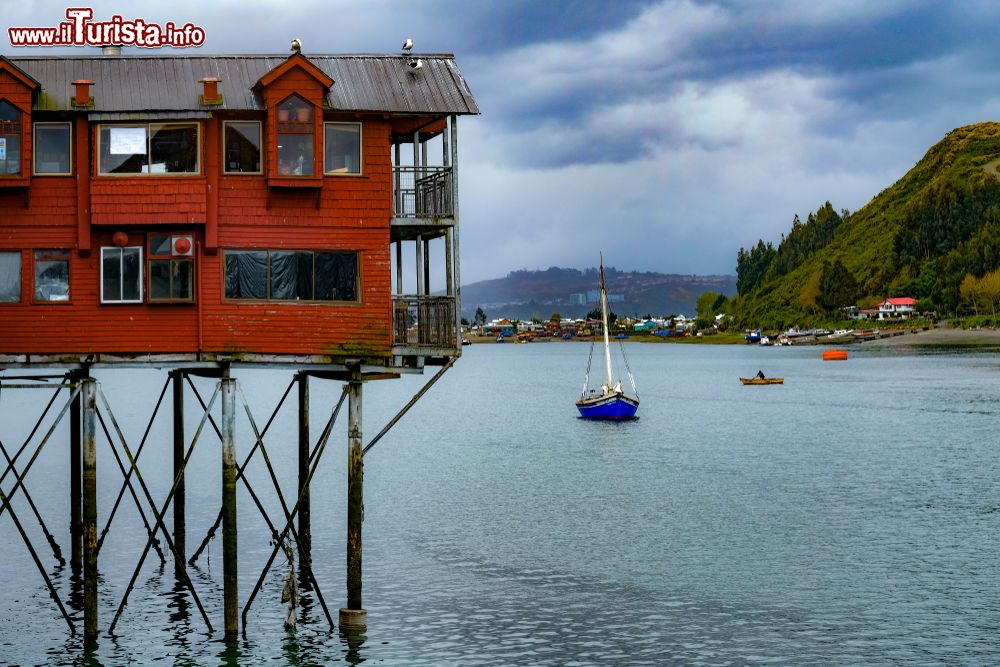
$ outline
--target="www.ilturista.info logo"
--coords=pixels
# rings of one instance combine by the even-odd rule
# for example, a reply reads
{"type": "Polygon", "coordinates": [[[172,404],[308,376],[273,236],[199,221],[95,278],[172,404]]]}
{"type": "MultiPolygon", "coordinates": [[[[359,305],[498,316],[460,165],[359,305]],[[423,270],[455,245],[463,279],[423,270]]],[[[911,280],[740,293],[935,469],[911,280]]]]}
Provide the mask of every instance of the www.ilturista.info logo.
{"type": "Polygon", "coordinates": [[[201,46],[205,40],[205,30],[189,22],[180,26],[171,21],[161,25],[138,18],[126,21],[121,15],[113,15],[109,21],[93,21],[93,8],[66,8],[65,15],[68,20],[53,27],[9,27],[7,31],[11,45],[15,47],[28,46],[93,46],[116,45],[148,48],[201,46]]]}

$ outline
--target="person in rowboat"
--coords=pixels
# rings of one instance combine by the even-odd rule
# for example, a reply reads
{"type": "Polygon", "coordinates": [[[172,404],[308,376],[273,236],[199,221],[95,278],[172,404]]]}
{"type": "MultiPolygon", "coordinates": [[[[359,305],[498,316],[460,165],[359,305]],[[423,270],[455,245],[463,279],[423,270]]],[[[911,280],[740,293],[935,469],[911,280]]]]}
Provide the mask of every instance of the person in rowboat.
{"type": "Polygon", "coordinates": [[[760,379],[765,379],[765,376],[762,370],[758,370],[757,374],[756,374],[755,378],[760,379]]]}

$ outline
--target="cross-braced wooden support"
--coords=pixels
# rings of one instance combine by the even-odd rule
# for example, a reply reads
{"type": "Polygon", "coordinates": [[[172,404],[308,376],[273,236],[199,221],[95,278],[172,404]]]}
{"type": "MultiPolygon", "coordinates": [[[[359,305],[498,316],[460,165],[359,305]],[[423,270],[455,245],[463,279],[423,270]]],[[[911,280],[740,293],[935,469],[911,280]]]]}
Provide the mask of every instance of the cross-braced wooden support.
{"type": "MultiPolygon", "coordinates": [[[[269,529],[274,549],[242,611],[242,629],[245,634],[248,612],[279,551],[283,551],[294,577],[294,544],[299,555],[298,575],[304,588],[317,597],[332,631],[335,624],[311,568],[310,483],[318,468],[342,406],[348,403],[347,566],[347,605],[339,611],[341,628],[350,638],[366,630],[366,614],[362,602],[363,457],[454,363],[454,358],[432,377],[365,447],[362,436],[362,394],[364,381],[399,377],[394,373],[362,372],[357,364],[341,370],[301,370],[294,376],[263,428],[259,428],[242,389],[227,367],[173,369],[162,388],[137,448],[131,448],[100,385],[85,367],[55,376],[33,376],[29,385],[12,384],[12,376],[0,377],[0,388],[56,389],[41,416],[20,448],[11,454],[0,439],[0,455],[7,464],[0,476],[0,484],[13,475],[14,485],[0,489],[0,517],[9,514],[49,591],[73,634],[77,631],[10,500],[19,492],[34,514],[60,563],[61,553],[25,486],[25,478],[63,417],[70,413],[70,529],[75,541],[71,556],[75,577],[81,582],[85,645],[93,646],[98,636],[98,555],[126,493],[131,498],[147,533],[146,543],[107,631],[112,637],[149,552],[155,548],[163,564],[167,559],[160,550],[161,538],[172,553],[179,581],[183,583],[212,635],[212,625],[187,572],[185,547],[184,470],[205,427],[210,424],[221,444],[222,474],[221,508],[215,524],[189,562],[193,564],[221,524],[223,541],[223,598],[225,639],[234,641],[239,633],[238,559],[236,486],[240,481],[269,529]],[[295,385],[298,389],[298,493],[293,505],[286,500],[263,439],[295,385]],[[137,465],[167,391],[173,386],[172,456],[173,482],[163,502],[155,501],[137,465]],[[101,432],[124,480],[100,534],[97,525],[97,445],[101,432]],[[310,441],[309,376],[343,382],[343,390],[315,446],[310,441]],[[258,451],[276,495],[285,523],[274,523],[244,471],[258,451]],[[236,412],[241,402],[256,441],[240,466],[236,459],[236,412]],[[63,388],[71,390],[67,401],[26,463],[19,469],[17,461],[28,448],[63,388]],[[189,385],[203,412],[189,444],[185,447],[184,384],[189,385]],[[192,381],[191,375],[221,378],[207,404],[192,381]],[[164,519],[173,502],[174,530],[168,530],[164,519]],[[37,382],[52,378],[64,381],[57,387],[37,382]],[[221,405],[218,424],[212,413],[217,399],[221,405]]],[[[285,623],[295,625],[294,605],[285,623]]]]}

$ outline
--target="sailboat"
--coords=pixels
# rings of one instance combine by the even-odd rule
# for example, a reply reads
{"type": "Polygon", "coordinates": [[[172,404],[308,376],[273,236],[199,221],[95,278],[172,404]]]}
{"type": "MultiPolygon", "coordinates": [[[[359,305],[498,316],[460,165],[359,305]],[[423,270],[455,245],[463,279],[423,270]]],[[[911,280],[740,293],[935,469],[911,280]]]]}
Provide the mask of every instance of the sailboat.
{"type": "MultiPolygon", "coordinates": [[[[621,379],[613,380],[611,360],[606,289],[602,255],[600,266],[600,296],[603,331],[605,376],[603,385],[599,389],[589,388],[589,377],[594,347],[592,343],[583,390],[580,399],[575,402],[582,418],[597,420],[616,420],[629,419],[635,416],[639,403],[634,381],[626,358],[625,363],[633,394],[623,392],[621,379]]],[[[622,349],[624,359],[624,347],[622,349]]]]}

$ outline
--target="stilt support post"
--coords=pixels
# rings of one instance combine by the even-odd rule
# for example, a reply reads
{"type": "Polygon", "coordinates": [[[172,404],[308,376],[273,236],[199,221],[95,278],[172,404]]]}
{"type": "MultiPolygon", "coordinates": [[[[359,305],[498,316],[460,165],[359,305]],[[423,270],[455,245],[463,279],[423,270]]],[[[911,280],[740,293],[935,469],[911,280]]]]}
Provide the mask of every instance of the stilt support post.
{"type": "Polygon", "coordinates": [[[228,377],[221,378],[222,486],[223,528],[223,568],[225,637],[227,641],[234,640],[238,638],[239,608],[238,600],[236,479],[237,471],[235,445],[236,379],[228,377]]]}
{"type": "Polygon", "coordinates": [[[366,613],[362,605],[362,525],[364,512],[363,495],[362,393],[362,383],[356,371],[349,383],[348,400],[349,415],[348,432],[348,463],[347,552],[347,607],[340,610],[340,625],[343,632],[363,632],[366,628],[366,613]]]}

